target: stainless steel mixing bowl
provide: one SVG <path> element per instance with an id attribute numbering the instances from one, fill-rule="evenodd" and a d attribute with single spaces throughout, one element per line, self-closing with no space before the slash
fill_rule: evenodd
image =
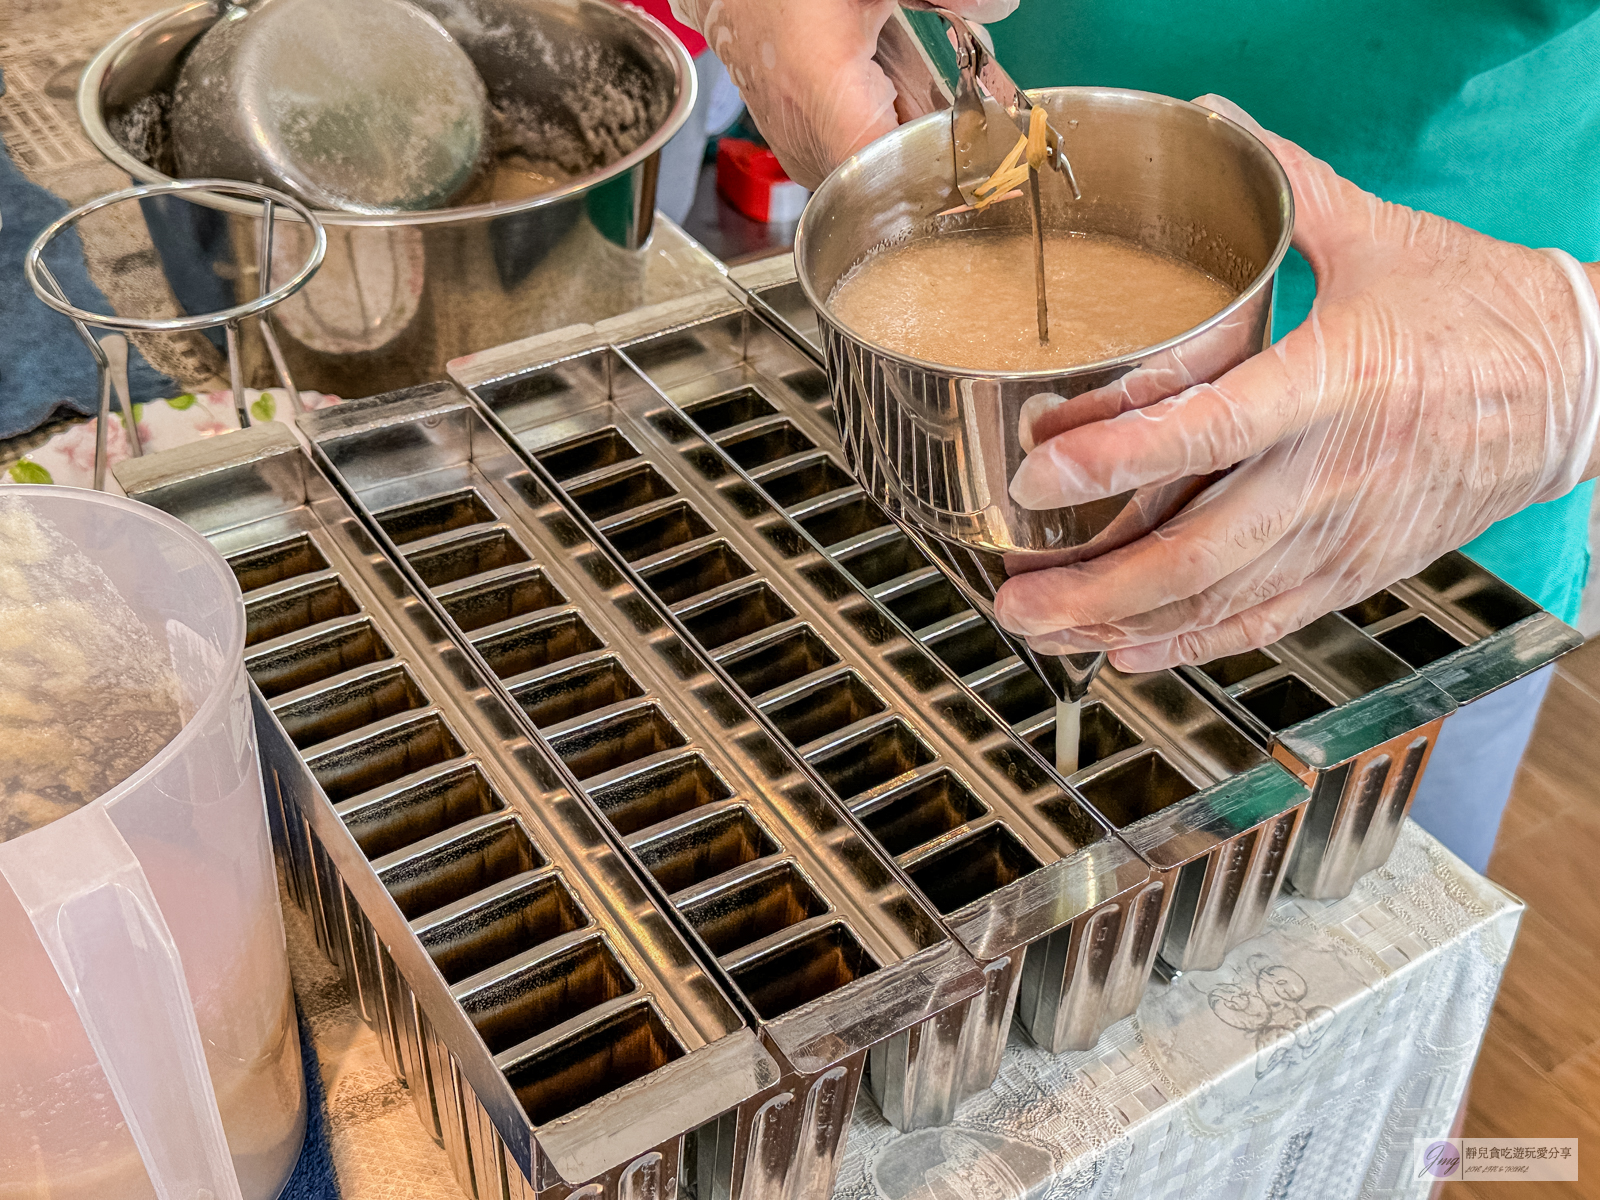
<path id="1" fill-rule="evenodd" d="M 560 146 L 568 155 L 607 157 L 604 143 L 627 152 L 543 195 L 404 214 L 320 213 L 328 235 L 327 257 L 315 281 L 274 314 L 280 339 L 298 385 L 354 397 L 441 378 L 450 359 L 554 327 L 613 315 L 640 303 L 661 148 L 686 120 L 694 102 L 695 72 L 685 49 L 666 29 L 636 9 L 602 0 L 416 0 L 468 51 L 497 107 L 515 106 L 534 143 Z M 138 182 L 170 179 L 165 110 L 186 51 L 217 17 L 210 0 L 192 0 L 135 24 L 100 51 L 83 71 L 78 94 L 79 116 L 91 143 Z M 257 293 L 258 204 L 218 198 L 213 205 L 147 203 L 146 222 L 178 301 L 189 313 L 225 308 Z M 305 257 L 307 231 L 279 209 L 274 278 L 286 278 Z M 264 349 L 246 344 L 247 360 L 266 368 Z"/>
<path id="2" fill-rule="evenodd" d="M 1215 378 L 1268 344 L 1274 272 L 1289 244 L 1293 220 L 1292 193 L 1282 168 L 1264 144 L 1236 124 L 1189 103 L 1147 93 L 1102 88 L 1056 88 L 1029 93 L 1061 131 L 1084 193 L 1077 203 L 1059 179 L 1042 181 L 1046 230 L 1114 234 L 1194 263 L 1239 290 L 1236 300 L 1206 323 L 1164 343 L 1118 358 L 1058 372 L 976 373 L 904 356 L 871 343 L 839 323 L 827 305 L 836 284 L 875 247 L 928 233 L 1030 228 L 1027 205 L 1015 201 L 947 217 L 937 215 L 961 201 L 953 192 L 948 114 L 933 114 L 907 123 L 850 159 L 821 184 L 800 222 L 795 251 L 799 281 L 818 312 L 841 437 L 852 467 L 870 493 L 897 519 L 929 536 L 930 547 L 965 580 L 975 601 L 992 612 L 993 592 L 1010 574 L 1087 559 L 1134 540 L 1170 517 L 1205 486 L 1205 479 L 1188 479 L 1069 508 L 1033 512 L 1014 503 L 1007 486 L 1024 457 L 1017 426 L 1024 401 L 1041 392 L 1071 397 L 1109 383 L 1133 370 L 1169 368 L 1177 355 L 1197 380 Z M 990 120 L 995 162 L 1017 136 L 1009 122 Z M 1017 320 L 1033 323 L 1031 306 Z"/>

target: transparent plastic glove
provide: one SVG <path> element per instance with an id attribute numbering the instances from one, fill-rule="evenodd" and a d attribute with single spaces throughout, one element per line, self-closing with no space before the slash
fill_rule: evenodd
<path id="1" fill-rule="evenodd" d="M 791 178 L 812 189 L 844 159 L 897 126 L 896 90 L 874 58 L 880 31 L 896 9 L 896 0 L 671 0 L 676 18 L 699 31 L 727 68 L 759 128 Z M 950 0 L 945 6 L 977 22 L 997 21 L 1013 12 L 1019 0 Z"/>
<path id="2" fill-rule="evenodd" d="M 1268 133 L 1228 101 L 1208 96 L 1199 102 L 1255 131 L 1281 160 L 1292 182 L 1296 209 L 1295 245 L 1315 270 L 1318 294 L 1309 319 L 1274 346 L 1210 383 L 1192 384 L 1215 367 L 1171 356 L 1076 399 L 1035 396 L 1022 417 L 1024 445 L 1033 447 L 1011 483 L 1013 498 L 1030 509 L 1080 504 L 1140 486 L 1233 468 L 1169 522 L 1133 544 L 1084 563 L 1015 577 L 998 592 L 999 621 L 1047 654 L 1110 648 L 1115 666 L 1132 671 L 1198 662 L 1260 646 L 1408 575 L 1529 504 L 1555 499 L 1600 470 L 1595 444 L 1600 416 L 1600 307 L 1593 288 L 1600 269 L 1582 267 L 1568 255 L 1497 241 L 1441 218 L 1385 202 L 1357 187 L 1295 145 Z"/>

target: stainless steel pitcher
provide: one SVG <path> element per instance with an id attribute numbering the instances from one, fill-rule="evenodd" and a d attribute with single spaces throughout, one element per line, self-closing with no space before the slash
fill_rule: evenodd
<path id="1" fill-rule="evenodd" d="M 795 250 L 799 281 L 818 312 L 841 438 L 855 474 L 889 513 L 916 531 L 959 577 L 979 607 L 992 614 L 994 591 L 1012 574 L 1084 560 L 1131 542 L 1171 517 L 1209 481 L 1193 477 L 1067 508 L 1033 512 L 1014 503 L 1007 486 L 1024 457 L 1018 426 L 1023 404 L 1041 392 L 1071 397 L 1111 383 L 1131 371 L 1171 369 L 1179 359 L 1195 381 L 1215 378 L 1269 344 L 1273 275 L 1290 242 L 1294 207 L 1287 177 L 1267 147 L 1239 125 L 1196 105 L 1148 93 L 1106 88 L 1055 88 L 1030 93 L 1062 132 L 1084 194 L 1077 202 L 1060 180 L 1043 192 L 1046 229 L 1117 235 L 1193 263 L 1238 290 L 1236 300 L 1203 324 L 1164 343 L 1110 360 L 1061 371 L 975 373 L 901 355 L 865 340 L 835 319 L 827 303 L 837 283 L 874 248 L 928 231 L 1028 230 L 1028 206 L 1015 202 L 940 216 L 959 202 L 951 175 L 949 114 L 936 113 L 907 123 L 847 161 L 820 186 L 800 223 Z M 1009 122 L 990 121 L 995 162 L 1017 137 Z"/>

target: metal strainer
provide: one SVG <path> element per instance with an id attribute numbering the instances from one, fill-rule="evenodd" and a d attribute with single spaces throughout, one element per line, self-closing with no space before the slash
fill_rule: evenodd
<path id="1" fill-rule="evenodd" d="M 366 213 L 413 211 L 442 207 L 468 184 L 487 157 L 488 101 L 486 88 L 469 56 L 434 17 L 403 0 L 256 0 L 246 5 L 217 0 L 219 19 L 196 43 L 180 73 L 172 101 L 170 129 L 179 175 L 247 180 L 280 188 L 316 207 Z"/>

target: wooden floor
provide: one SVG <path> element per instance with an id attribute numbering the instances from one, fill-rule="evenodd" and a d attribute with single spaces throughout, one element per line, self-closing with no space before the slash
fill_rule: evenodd
<path id="1" fill-rule="evenodd" d="M 1545 701 L 1491 860 L 1489 876 L 1524 899 L 1528 906 L 1472 1082 L 1463 1136 L 1576 1137 L 1580 1139 L 1580 1183 L 1522 1183 L 1509 1193 L 1503 1185 L 1452 1184 L 1441 1190 L 1444 1200 L 1534 1200 L 1575 1197 L 1600 1199 L 1600 639 L 1563 660 Z"/>

